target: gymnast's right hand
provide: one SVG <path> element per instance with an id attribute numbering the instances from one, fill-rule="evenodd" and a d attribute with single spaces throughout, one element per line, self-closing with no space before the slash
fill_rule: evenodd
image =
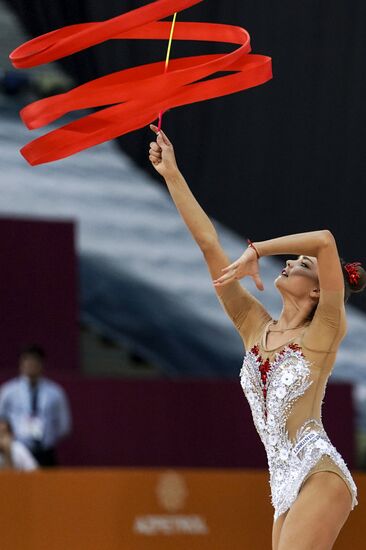
<path id="1" fill-rule="evenodd" d="M 173 145 L 162 130 L 158 131 L 158 127 L 150 123 L 150 128 L 157 136 L 156 142 L 150 142 L 149 158 L 152 164 L 158 173 L 166 179 L 175 175 L 179 172 L 176 162 Z"/>

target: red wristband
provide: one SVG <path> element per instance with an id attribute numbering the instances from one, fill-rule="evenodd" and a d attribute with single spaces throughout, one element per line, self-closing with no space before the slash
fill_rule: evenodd
<path id="1" fill-rule="evenodd" d="M 247 239 L 249 246 L 250 247 L 254 249 L 256 253 L 257 257 L 258 261 L 260 257 L 260 256 L 257 249 L 254 245 L 252 241 L 249 239 Z"/>

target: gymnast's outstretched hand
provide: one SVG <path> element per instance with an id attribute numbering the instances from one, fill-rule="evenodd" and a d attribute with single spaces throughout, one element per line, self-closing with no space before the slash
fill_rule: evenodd
<path id="1" fill-rule="evenodd" d="M 246 276 L 251 276 L 257 288 L 262 291 L 265 289 L 260 276 L 259 264 L 255 250 L 249 246 L 239 259 L 228 266 L 222 269 L 224 275 L 213 281 L 214 286 L 222 286 L 231 282 L 236 279 L 240 279 Z"/>
<path id="2" fill-rule="evenodd" d="M 156 142 L 150 142 L 149 158 L 152 164 L 158 173 L 166 179 L 175 175 L 179 172 L 176 161 L 173 145 L 162 130 L 159 131 L 157 126 L 150 124 L 150 128 L 157 136 Z"/>

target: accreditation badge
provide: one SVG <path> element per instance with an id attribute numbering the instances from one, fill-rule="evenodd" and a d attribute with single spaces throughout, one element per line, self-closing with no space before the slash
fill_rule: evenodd
<path id="1" fill-rule="evenodd" d="M 26 416 L 21 419 L 19 430 L 19 434 L 21 438 L 27 439 L 31 439 L 41 441 L 43 437 L 44 433 L 44 421 L 40 417 L 36 416 Z"/>

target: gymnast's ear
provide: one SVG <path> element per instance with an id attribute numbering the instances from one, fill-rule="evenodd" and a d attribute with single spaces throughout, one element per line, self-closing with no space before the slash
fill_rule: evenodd
<path id="1" fill-rule="evenodd" d="M 313 288 L 310 292 L 310 298 L 314 300 L 319 300 L 320 296 L 320 289 L 318 288 Z"/>

